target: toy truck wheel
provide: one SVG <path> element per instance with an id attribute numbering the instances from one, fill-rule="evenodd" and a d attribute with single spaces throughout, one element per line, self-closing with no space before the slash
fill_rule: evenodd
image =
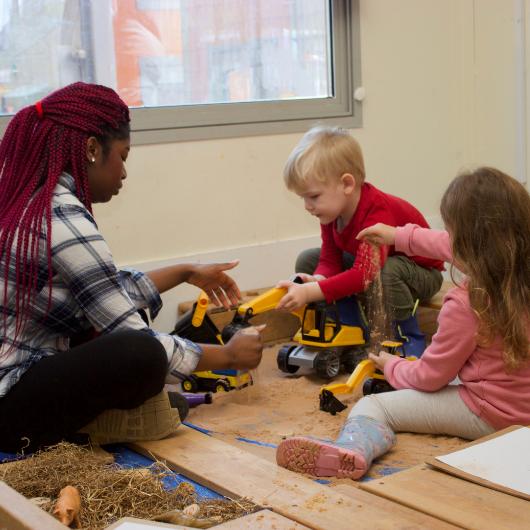
<path id="1" fill-rule="evenodd" d="M 387 381 L 370 378 L 365 381 L 363 385 L 363 395 L 367 395 L 380 393 L 387 392 L 395 390 Z"/>
<path id="2" fill-rule="evenodd" d="M 375 380 L 374 382 L 373 389 L 372 393 L 377 394 L 377 393 L 381 393 L 393 391 L 395 390 L 387 381 L 381 380 Z"/>
<path id="3" fill-rule="evenodd" d="M 340 370 L 340 360 L 338 355 L 335 351 L 331 350 L 326 350 L 319 353 L 316 357 L 314 361 L 314 368 L 316 372 L 320 377 L 325 379 L 329 379 L 333 378 L 337 376 Z"/>
<path id="4" fill-rule="evenodd" d="M 230 385 L 227 380 L 222 379 L 220 379 L 216 381 L 215 386 L 215 392 L 229 392 L 230 390 Z"/>
<path id="5" fill-rule="evenodd" d="M 362 350 L 349 349 L 343 352 L 341 358 L 341 367 L 344 372 L 350 374 L 354 371 L 362 356 Z"/>
<path id="6" fill-rule="evenodd" d="M 366 396 L 374 393 L 373 389 L 375 380 L 372 378 L 368 378 L 363 384 L 362 392 L 364 396 Z"/>
<path id="7" fill-rule="evenodd" d="M 292 345 L 284 345 L 279 349 L 277 356 L 277 364 L 279 369 L 284 372 L 292 374 L 299 370 L 299 366 L 289 364 L 289 357 L 291 353 L 296 347 Z"/>
<path id="8" fill-rule="evenodd" d="M 195 377 L 191 376 L 187 378 L 182 382 L 182 387 L 185 392 L 189 392 L 194 393 L 198 391 L 198 383 Z"/>

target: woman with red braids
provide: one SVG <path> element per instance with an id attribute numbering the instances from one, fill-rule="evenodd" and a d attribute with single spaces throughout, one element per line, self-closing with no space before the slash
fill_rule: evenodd
<path id="1" fill-rule="evenodd" d="M 163 392 L 164 383 L 177 383 L 196 369 L 255 368 L 261 359 L 262 347 L 259 329 L 237 334 L 224 346 L 195 344 L 179 337 L 150 330 L 137 311 L 146 308 L 154 319 L 161 306 L 160 293 L 184 281 L 205 289 L 212 299 L 226 306 L 238 301 L 240 294 L 236 284 L 224 271 L 233 268 L 238 262 L 204 265 L 177 265 L 145 274 L 131 270 L 119 271 L 92 215 L 91 203 L 106 202 L 118 193 L 126 176 L 125 164 L 130 148 L 129 109 L 111 88 L 76 82 L 19 111 L 10 122 L 0 147 L 0 451 L 31 451 L 64 440 L 86 439 L 86 432 L 94 442 L 127 441 L 168 436 L 178 425 L 178 415 Z M 98 336 L 78 345 L 70 344 L 70 338 L 94 329 Z"/>

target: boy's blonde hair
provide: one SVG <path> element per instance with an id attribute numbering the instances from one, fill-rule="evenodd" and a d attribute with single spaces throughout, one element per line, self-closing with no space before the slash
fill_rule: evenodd
<path id="1" fill-rule="evenodd" d="M 316 126 L 309 130 L 303 137 L 291 153 L 284 167 L 284 181 L 289 190 L 298 191 L 304 188 L 309 178 L 313 178 L 321 182 L 328 182 L 334 179 L 339 179 L 342 175 L 347 173 L 352 174 L 359 185 L 365 181 L 365 170 L 362 152 L 359 144 L 347 130 L 339 127 Z"/>

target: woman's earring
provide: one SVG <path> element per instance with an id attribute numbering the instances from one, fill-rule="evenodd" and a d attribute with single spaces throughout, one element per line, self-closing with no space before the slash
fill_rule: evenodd
<path id="1" fill-rule="evenodd" d="M 94 158 L 96 157 L 92 157 L 90 160 L 91 163 L 94 163 L 96 159 Z"/>

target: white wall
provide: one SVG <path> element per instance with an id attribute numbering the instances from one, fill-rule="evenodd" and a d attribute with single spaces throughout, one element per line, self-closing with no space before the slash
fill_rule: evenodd
<path id="1" fill-rule="evenodd" d="M 364 149 L 368 179 L 378 187 L 403 197 L 415 204 L 428 218 L 437 218 L 440 197 L 451 178 L 465 165 L 490 164 L 513 174 L 516 166 L 515 139 L 515 84 L 513 0 L 361 0 L 361 37 L 362 81 L 367 94 L 363 104 L 363 128 L 353 131 Z M 244 289 L 269 285 L 290 274 L 297 250 L 318 241 L 319 226 L 303 209 L 301 201 L 284 189 L 281 174 L 284 161 L 302 133 L 294 134 L 177 143 L 133 147 L 128 164 L 128 178 L 123 192 L 109 204 L 96 207 L 97 221 L 120 264 L 140 264 L 142 269 L 170 261 L 241 258 L 243 263 L 232 274 Z M 162 323 L 173 323 L 175 302 L 193 296 L 193 290 L 178 288 L 164 299 L 170 304 Z"/>

